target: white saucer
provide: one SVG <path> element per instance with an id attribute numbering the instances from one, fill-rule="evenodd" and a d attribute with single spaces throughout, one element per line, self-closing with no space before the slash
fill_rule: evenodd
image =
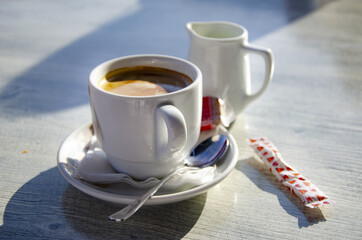
<path id="1" fill-rule="evenodd" d="M 99 199 L 111 202 L 123 204 L 129 204 L 145 192 L 145 190 L 136 188 L 124 183 L 110 184 L 106 185 L 92 184 L 74 177 L 74 169 L 72 169 L 70 162 L 76 160 L 80 161 L 84 156 L 88 149 L 88 145 L 93 134 L 92 124 L 86 124 L 76 130 L 66 138 L 60 147 L 58 154 L 57 164 L 61 173 L 69 183 L 83 192 Z M 147 205 L 153 205 L 171 203 L 189 199 L 205 192 L 210 188 L 217 184 L 225 178 L 232 171 L 236 164 L 238 155 L 238 148 L 235 140 L 232 135 L 223 128 L 217 128 L 216 130 L 203 132 L 200 137 L 200 141 L 201 141 L 209 136 L 218 132 L 222 133 L 228 137 L 230 142 L 230 147 L 224 159 L 217 164 L 213 179 L 206 183 L 195 187 L 185 186 L 175 189 L 162 189 L 146 202 Z"/>

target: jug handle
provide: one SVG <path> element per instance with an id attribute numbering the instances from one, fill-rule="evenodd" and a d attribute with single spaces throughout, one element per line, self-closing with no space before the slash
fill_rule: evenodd
<path id="1" fill-rule="evenodd" d="M 273 55 L 271 50 L 267 48 L 264 48 L 249 44 L 250 43 L 244 43 L 242 47 L 246 50 L 247 54 L 256 54 L 262 56 L 265 62 L 265 78 L 263 84 L 259 90 L 255 93 L 248 96 L 250 101 L 252 101 L 259 97 L 264 93 L 268 86 L 271 81 L 273 75 L 274 69 L 274 64 Z"/>

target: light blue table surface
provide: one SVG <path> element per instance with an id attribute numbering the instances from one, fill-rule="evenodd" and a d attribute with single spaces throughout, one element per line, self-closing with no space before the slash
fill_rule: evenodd
<path id="1" fill-rule="evenodd" d="M 362 239 L 360 209 L 361 188 L 362 100 L 362 27 L 362 3 L 358 1 L 341 1 L 225 0 L 187 0 L 183 1 L 149 0 L 98 0 L 82 1 L 0 0 L 0 220 L 0 239 L 245 239 Z M 156 206 L 146 206 L 130 219 L 122 223 L 109 222 L 106 217 L 123 206 L 93 198 L 71 186 L 59 172 L 56 166 L 57 152 L 62 141 L 77 128 L 91 121 L 87 85 L 89 72 L 99 63 L 120 56 L 148 53 L 166 54 L 187 59 L 189 39 L 185 26 L 188 21 L 212 21 L 216 20 L 229 21 L 240 24 L 248 29 L 250 42 L 273 49 L 275 57 L 275 74 L 271 86 L 263 96 L 248 107 L 237 119 L 230 131 L 237 140 L 240 152 L 236 168 L 224 181 L 200 196 L 178 203 Z M 263 165 L 259 164 L 246 144 L 246 137 L 256 135 L 269 137 L 279 147 L 286 160 L 327 193 L 335 203 L 331 208 L 314 210 L 306 209 L 296 197 L 283 188 L 279 184 Z M 259 78 L 262 74 L 262 63 L 252 58 L 252 77 Z"/>

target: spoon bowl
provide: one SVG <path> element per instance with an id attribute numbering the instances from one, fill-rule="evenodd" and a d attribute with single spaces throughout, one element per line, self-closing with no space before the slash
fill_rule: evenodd
<path id="1" fill-rule="evenodd" d="M 203 141 L 194 148 L 191 152 L 190 156 L 186 160 L 186 165 L 190 167 L 197 167 L 201 168 L 213 165 L 223 157 L 229 145 L 229 139 L 224 135 L 215 135 L 210 137 Z"/>

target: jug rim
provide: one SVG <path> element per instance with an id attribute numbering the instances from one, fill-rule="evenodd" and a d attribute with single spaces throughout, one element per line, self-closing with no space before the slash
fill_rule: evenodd
<path id="1" fill-rule="evenodd" d="M 244 39 L 246 39 L 248 35 L 246 28 L 236 23 L 231 22 L 227 21 L 191 21 L 186 24 L 186 27 L 190 34 L 191 34 L 198 38 L 205 40 L 219 42 L 229 42 Z M 216 27 L 227 36 L 225 37 L 217 37 L 216 34 L 211 32 L 211 25 L 214 31 Z M 201 26 L 207 28 L 205 29 L 195 29 L 195 26 Z M 231 34 L 231 30 L 236 31 Z M 219 27 L 225 27 L 222 29 Z M 207 30 L 208 25 L 209 27 Z"/>

